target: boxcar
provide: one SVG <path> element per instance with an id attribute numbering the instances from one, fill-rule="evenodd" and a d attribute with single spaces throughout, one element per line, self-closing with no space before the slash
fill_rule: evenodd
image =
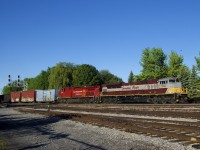
<path id="1" fill-rule="evenodd" d="M 21 94 L 21 102 L 35 102 L 36 100 L 36 91 L 34 90 L 30 90 L 26 91 L 22 91 Z"/>
<path id="2" fill-rule="evenodd" d="M 21 92 L 19 91 L 17 92 L 11 92 L 11 102 L 21 102 Z"/>

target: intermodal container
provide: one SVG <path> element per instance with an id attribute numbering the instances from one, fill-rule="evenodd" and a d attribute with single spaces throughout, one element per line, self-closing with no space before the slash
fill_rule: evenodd
<path id="1" fill-rule="evenodd" d="M 21 101 L 22 102 L 35 102 L 36 100 L 36 91 L 34 90 L 30 90 L 26 91 L 22 91 L 21 94 L 22 92 L 21 98 L 22 96 Z"/>
<path id="2" fill-rule="evenodd" d="M 56 100 L 58 94 L 58 90 L 56 89 L 52 89 L 50 90 L 36 90 L 36 101 L 39 102 L 51 102 Z"/>
<path id="3" fill-rule="evenodd" d="M 18 92 L 11 92 L 11 102 L 21 102 L 21 92 L 20 91 Z"/>
<path id="4" fill-rule="evenodd" d="M 3 102 L 4 98 L 4 95 L 0 95 L 0 102 Z"/>
<path id="5" fill-rule="evenodd" d="M 36 102 L 43 102 L 44 96 L 44 90 L 36 90 Z"/>
<path id="6" fill-rule="evenodd" d="M 5 94 L 3 100 L 3 102 L 7 103 L 11 102 L 11 98 L 10 94 Z"/>

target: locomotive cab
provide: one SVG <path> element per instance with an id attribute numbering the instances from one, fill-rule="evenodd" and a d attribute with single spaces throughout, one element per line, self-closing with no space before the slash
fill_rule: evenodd
<path id="1" fill-rule="evenodd" d="M 171 94 L 175 93 L 182 94 L 187 94 L 186 90 L 183 88 L 182 89 L 182 85 L 177 78 L 163 78 L 165 79 L 160 79 L 158 82 L 160 88 L 167 88 L 166 94 Z"/>

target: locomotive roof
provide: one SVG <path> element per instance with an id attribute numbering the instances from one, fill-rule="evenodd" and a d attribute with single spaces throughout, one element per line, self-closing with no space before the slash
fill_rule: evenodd
<path id="1" fill-rule="evenodd" d="M 173 77 L 167 77 L 169 78 L 165 78 L 159 79 L 159 81 L 168 80 L 177 80 L 177 78 Z"/>
<path id="2" fill-rule="evenodd" d="M 121 87 L 123 83 L 121 82 L 117 83 L 114 83 L 102 84 L 102 88 L 103 87 L 116 88 Z"/>
<path id="3" fill-rule="evenodd" d="M 154 79 L 152 80 L 138 81 L 136 82 L 128 83 L 124 83 L 122 84 L 127 86 L 128 85 L 135 85 L 148 84 L 157 84 L 159 80 L 158 79 Z"/>

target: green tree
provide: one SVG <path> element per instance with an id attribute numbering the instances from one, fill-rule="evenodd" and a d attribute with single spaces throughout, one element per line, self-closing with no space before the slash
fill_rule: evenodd
<path id="1" fill-rule="evenodd" d="M 56 88 L 58 89 L 62 87 L 68 86 L 68 87 L 72 86 L 73 79 L 72 76 L 73 71 L 75 66 L 71 63 L 68 63 L 63 62 L 56 64 L 56 66 L 52 67 L 50 70 L 50 74 L 48 79 L 49 83 L 49 89 L 52 89 Z"/>
<path id="2" fill-rule="evenodd" d="M 142 57 L 140 63 L 141 66 L 143 67 L 141 71 L 141 75 L 140 79 L 144 80 L 153 79 L 162 78 L 167 77 L 168 68 L 166 62 L 167 56 L 166 56 L 161 48 L 151 48 L 153 49 L 145 48 L 142 53 Z"/>
<path id="3" fill-rule="evenodd" d="M 37 76 L 36 77 L 35 81 L 36 79 L 36 85 L 35 89 L 39 89 L 43 90 L 48 89 L 49 83 L 48 79 L 50 74 L 50 69 L 49 67 L 47 71 L 42 70 L 40 74 Z"/>
<path id="4" fill-rule="evenodd" d="M 189 81 L 191 73 L 190 69 L 185 65 L 184 65 L 180 66 L 180 67 L 177 78 L 182 82 L 182 86 L 185 88 L 189 88 Z"/>
<path id="5" fill-rule="evenodd" d="M 8 86 L 4 86 L 2 92 L 2 94 L 10 94 L 11 92 L 11 88 Z"/>
<path id="6" fill-rule="evenodd" d="M 198 75 L 200 74 L 200 51 L 199 53 L 199 57 L 195 57 L 196 63 L 197 75 Z M 200 77 L 198 76 L 197 85 L 198 93 L 199 98 L 200 96 Z"/>
<path id="7" fill-rule="evenodd" d="M 199 57 L 195 57 L 196 62 L 197 70 L 200 71 L 200 51 L 199 53 Z"/>
<path id="8" fill-rule="evenodd" d="M 123 82 L 122 78 L 120 78 L 114 75 L 110 80 L 110 83 L 118 83 Z"/>
<path id="9" fill-rule="evenodd" d="M 51 68 L 48 68 L 47 71 L 42 70 L 39 75 L 38 75 L 34 78 L 26 78 L 25 77 L 24 82 L 28 83 L 28 89 L 31 90 L 35 89 L 39 89 L 43 90 L 48 89 L 49 83 L 48 79 L 49 77 Z"/>
<path id="10" fill-rule="evenodd" d="M 132 71 L 131 71 L 128 78 L 128 83 L 134 82 L 134 75 Z"/>
<path id="11" fill-rule="evenodd" d="M 10 94 L 12 92 L 18 91 L 22 91 L 23 89 L 22 85 L 18 86 L 17 84 L 17 80 L 16 80 L 12 82 L 10 86 L 7 85 L 3 87 L 2 94 Z"/>
<path id="12" fill-rule="evenodd" d="M 172 51 L 171 52 L 169 58 L 169 65 L 168 76 L 171 77 L 178 77 L 179 73 L 180 73 L 180 69 L 184 69 L 180 67 L 184 66 L 183 65 L 183 56 L 180 55 L 180 56 L 176 53 L 178 52 Z"/>
<path id="13" fill-rule="evenodd" d="M 135 75 L 134 78 L 135 81 L 142 81 L 143 79 L 142 75 L 140 73 L 139 75 Z"/>
<path id="14" fill-rule="evenodd" d="M 102 83 L 101 74 L 100 76 L 99 72 L 94 66 L 86 64 L 81 64 L 83 65 L 77 65 L 73 73 L 73 86 L 75 87 L 79 87 L 91 85 L 100 85 Z"/>
<path id="15" fill-rule="evenodd" d="M 194 98 L 199 96 L 198 93 L 199 93 L 198 84 L 198 78 L 196 68 L 194 65 L 192 68 L 191 76 L 190 74 L 189 84 L 188 95 L 190 98 Z"/>
<path id="16" fill-rule="evenodd" d="M 122 79 L 112 74 L 107 70 L 102 70 L 98 73 L 100 73 L 102 81 L 103 84 L 112 83 L 123 82 Z"/>
<path id="17" fill-rule="evenodd" d="M 36 89 L 37 85 L 37 83 L 36 78 L 25 78 L 24 80 L 28 85 L 28 90 L 31 90 Z"/>

